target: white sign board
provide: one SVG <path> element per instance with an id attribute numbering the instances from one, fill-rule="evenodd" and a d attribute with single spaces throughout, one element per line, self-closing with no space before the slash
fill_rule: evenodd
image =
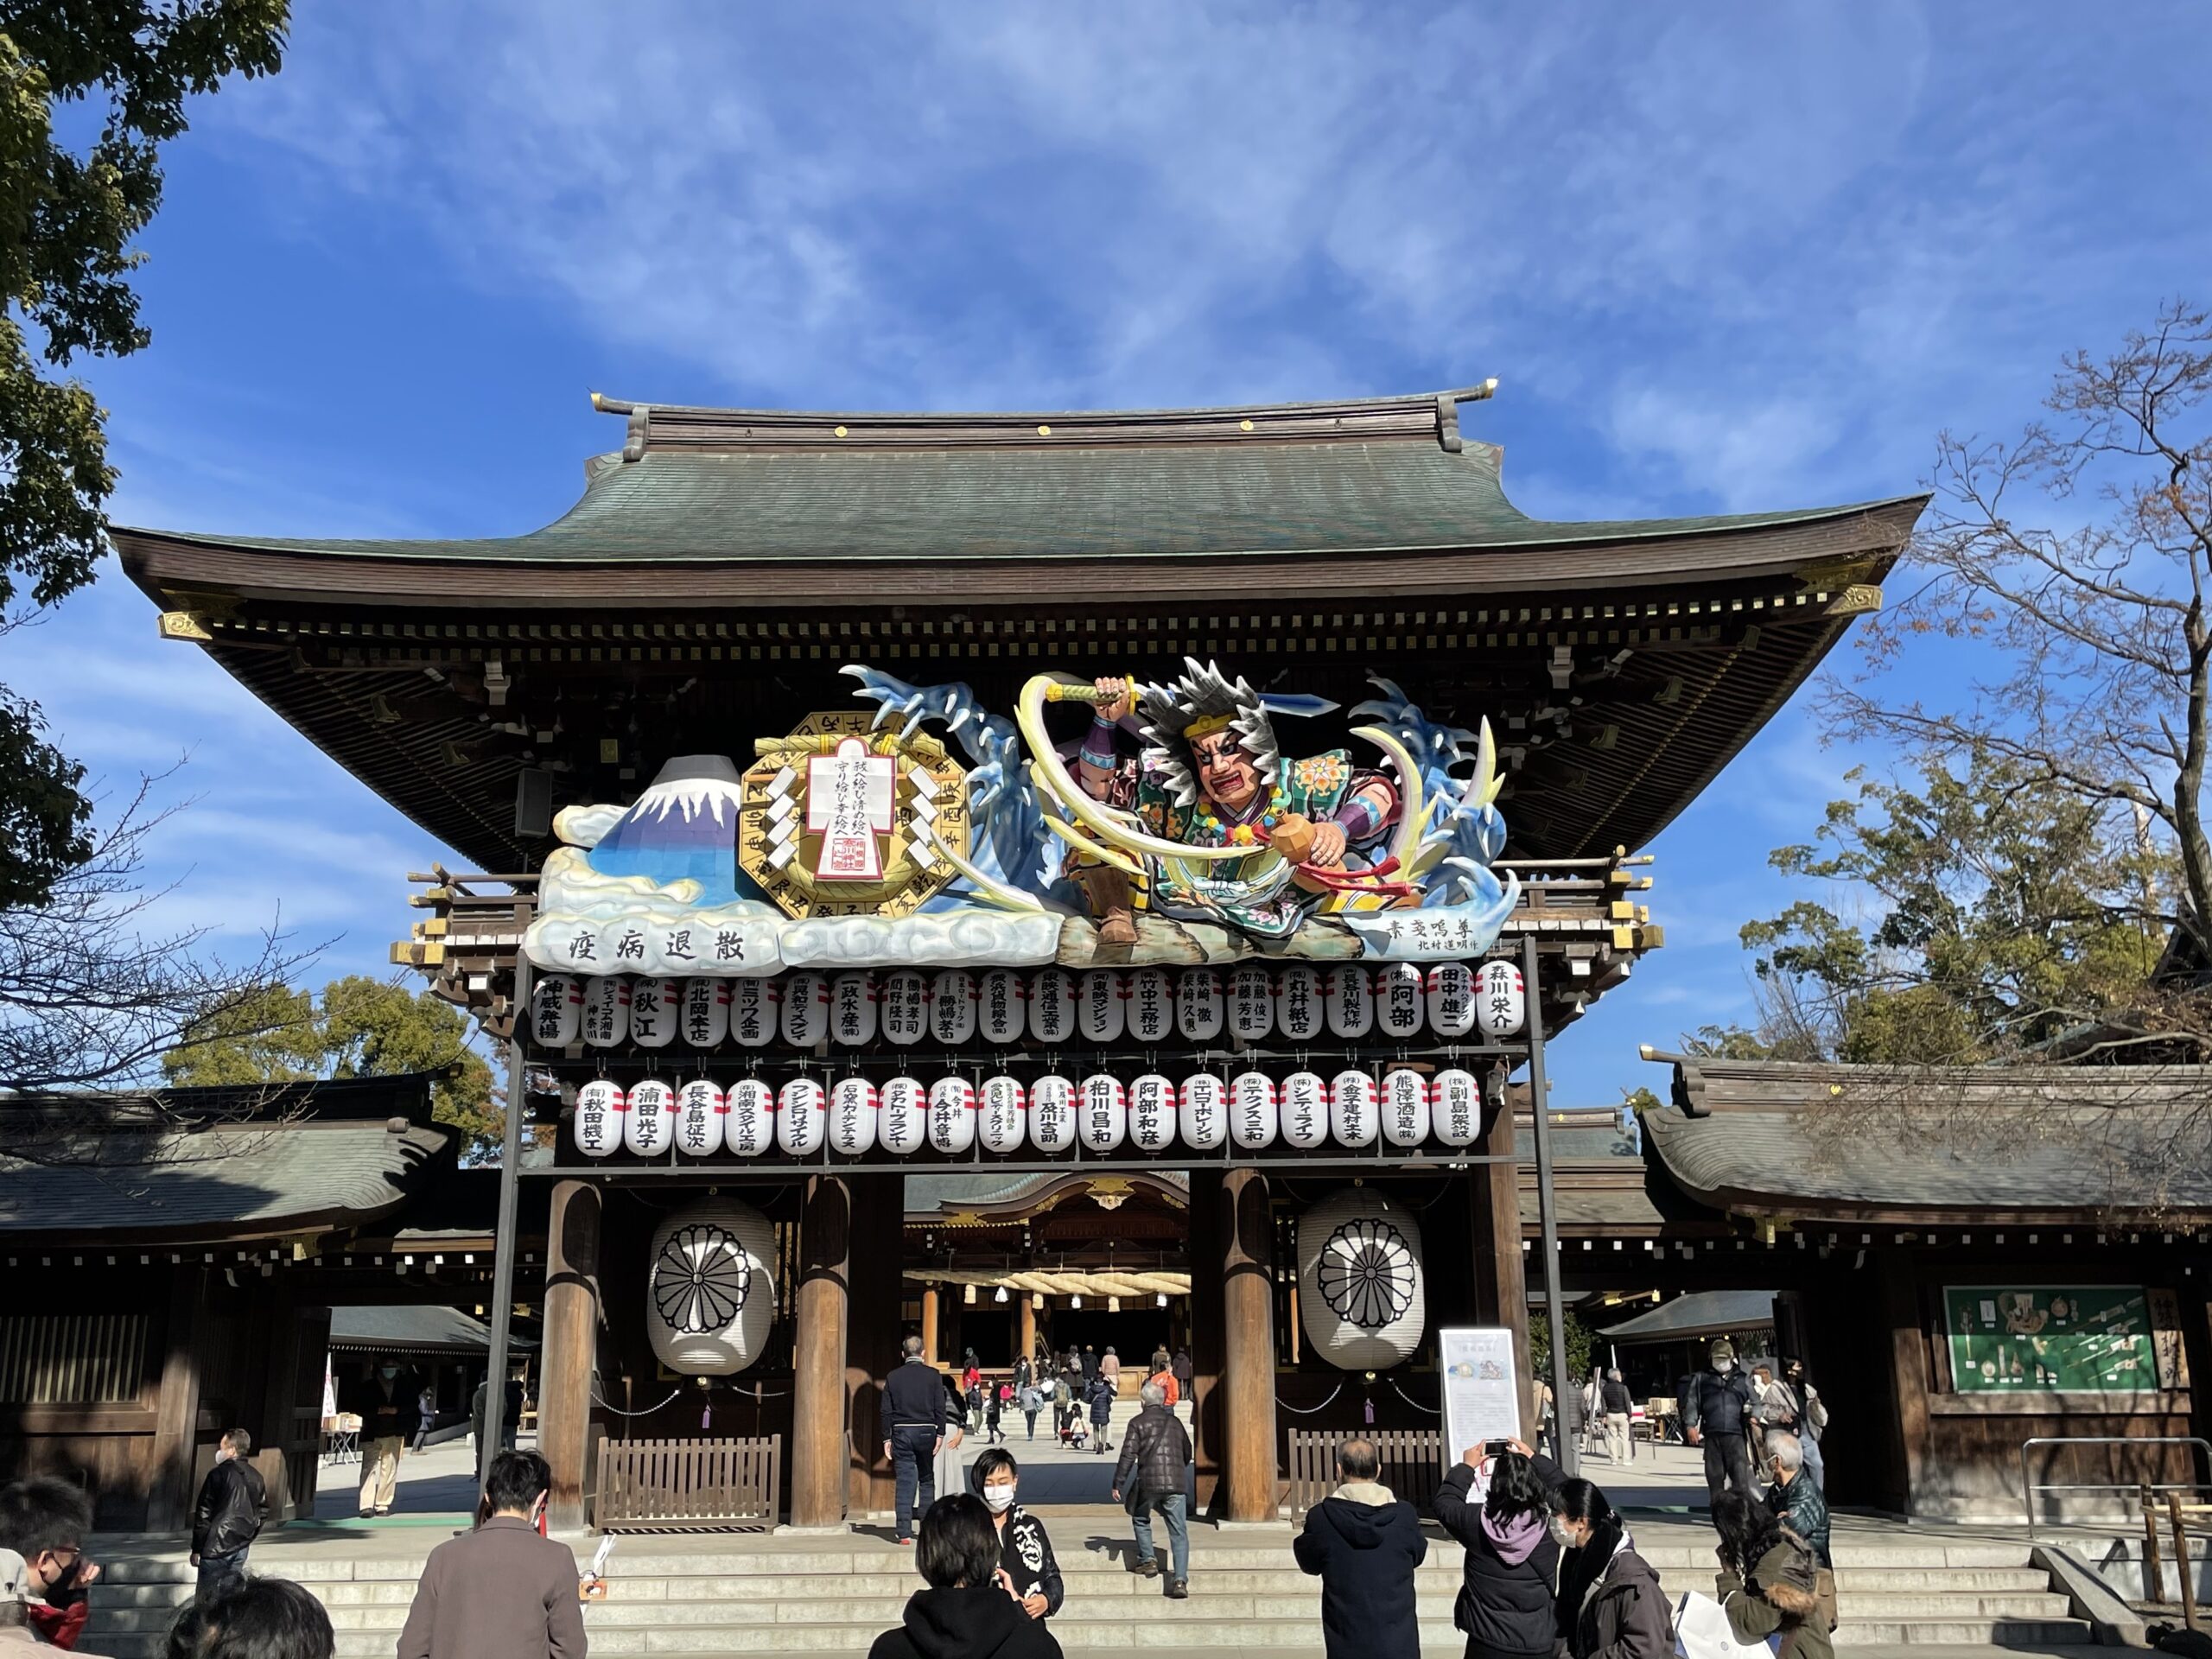
<path id="1" fill-rule="evenodd" d="M 1459 1460 L 1466 1449 L 1491 1440 L 1522 1439 L 1521 1405 L 1526 1391 L 1516 1364 L 1511 1329 L 1503 1327 L 1446 1328 L 1439 1332 L 1444 1429 L 1443 1460 L 1446 1469 Z"/>

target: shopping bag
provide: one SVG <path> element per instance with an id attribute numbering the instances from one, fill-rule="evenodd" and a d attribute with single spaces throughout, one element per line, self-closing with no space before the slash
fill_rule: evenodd
<path id="1" fill-rule="evenodd" d="M 1675 1652 L 1684 1659 L 1771 1659 L 1779 1650 L 1779 1635 L 1747 1644 L 1736 1640 L 1725 1610 L 1712 1598 L 1695 1592 L 1685 1592 L 1675 1607 Z"/>

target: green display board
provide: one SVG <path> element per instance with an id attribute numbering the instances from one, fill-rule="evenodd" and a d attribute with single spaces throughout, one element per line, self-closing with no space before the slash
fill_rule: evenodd
<path id="1" fill-rule="evenodd" d="M 2141 1287 L 1952 1287 L 1945 1290 L 1947 1327 L 1955 1392 L 1963 1393 L 2136 1392 L 2157 1389 L 2158 1373 L 2146 1294 Z"/>

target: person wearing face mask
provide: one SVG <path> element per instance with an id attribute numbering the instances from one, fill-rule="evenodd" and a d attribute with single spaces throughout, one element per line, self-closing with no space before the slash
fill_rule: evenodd
<path id="1" fill-rule="evenodd" d="M 48 1477 L 13 1482 L 0 1490 L 0 1574 L 6 1578 L 11 1593 L 0 1603 L 0 1641 L 73 1649 L 90 1615 L 89 1590 L 100 1576 L 100 1567 L 87 1558 L 82 1541 L 92 1529 L 92 1504 L 86 1492 L 68 1483 Z"/>
<path id="2" fill-rule="evenodd" d="M 395 1498 L 398 1463 L 404 1449 L 420 1425 L 420 1381 L 393 1358 L 384 1358 L 347 1393 L 340 1403 L 341 1411 L 359 1416 L 362 1471 L 358 1513 L 363 1517 L 390 1515 Z"/>
<path id="3" fill-rule="evenodd" d="M 484 1494 L 492 1513 L 474 1529 L 447 1541 L 431 1550 L 397 1646 L 397 1659 L 582 1659 L 588 1647 L 578 1595 L 579 1572 L 569 1547 L 539 1535 L 537 1529 L 550 1491 L 550 1467 L 535 1451 L 499 1452 L 492 1463 Z"/>
<path id="4" fill-rule="evenodd" d="M 1558 1633 L 1570 1659 L 1669 1659 L 1675 1650 L 1669 1605 L 1656 1571 L 1637 1554 L 1622 1522 L 1600 1489 L 1586 1480 L 1569 1478 L 1550 1495 L 1548 1530 L 1561 1551 L 1555 1605 Z"/>
<path id="5" fill-rule="evenodd" d="M 248 1552 L 260 1529 L 266 1505 L 264 1482 L 250 1462 L 253 1440 L 248 1431 L 241 1427 L 230 1430 L 220 1440 L 214 1464 L 199 1490 L 193 1510 L 192 1546 L 188 1561 L 198 1573 L 197 1599 L 203 1601 L 245 1577 Z"/>
<path id="6" fill-rule="evenodd" d="M 1064 1582 L 1043 1522 L 1017 1503 L 1019 1469 L 1014 1456 L 1004 1450 L 993 1447 L 976 1459 L 973 1476 L 978 1493 L 990 1514 L 1000 1541 L 1000 1565 L 1017 1599 L 1033 1619 L 1044 1619 L 1059 1611 L 1064 1598 Z"/>
<path id="7" fill-rule="evenodd" d="M 1709 1505 L 1715 1503 L 1724 1491 L 1733 1491 L 1757 1503 L 1761 1497 L 1752 1473 L 1746 1438 L 1753 1426 L 1755 1400 L 1752 1382 L 1738 1368 L 1733 1344 L 1725 1338 L 1713 1343 L 1708 1368 L 1686 1378 L 1677 1400 L 1688 1444 L 1702 1446 Z"/>

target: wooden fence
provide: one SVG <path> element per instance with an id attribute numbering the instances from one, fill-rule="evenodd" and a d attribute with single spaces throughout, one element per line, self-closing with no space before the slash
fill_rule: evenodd
<path id="1" fill-rule="evenodd" d="M 1445 1471 L 1440 1430 L 1370 1431 L 1363 1436 L 1375 1443 L 1379 1457 L 1378 1481 L 1426 1515 Z M 1291 1432 L 1289 1438 L 1288 1500 L 1294 1521 L 1331 1494 L 1338 1484 L 1336 1470 L 1337 1449 L 1344 1440 L 1357 1437 L 1351 1432 Z"/>
<path id="2" fill-rule="evenodd" d="M 772 1527 L 777 1521 L 781 1435 L 764 1437 L 701 1440 L 603 1440 L 601 1444 L 594 1519 L 601 1530 L 694 1530 L 728 1527 Z"/>

